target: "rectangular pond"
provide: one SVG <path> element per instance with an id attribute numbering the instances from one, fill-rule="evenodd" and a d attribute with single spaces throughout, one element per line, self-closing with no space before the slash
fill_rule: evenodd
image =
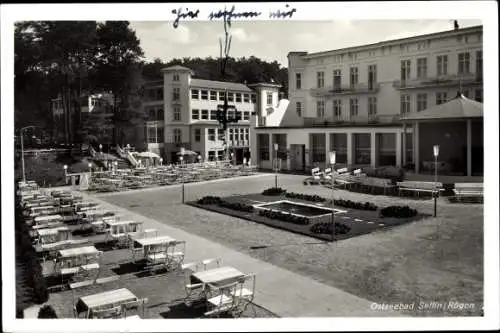
<path id="1" fill-rule="evenodd" d="M 329 216 L 332 212 L 332 209 L 330 208 L 307 204 L 289 201 L 287 200 L 284 200 L 261 204 L 254 205 L 255 208 L 260 209 L 265 209 L 274 211 L 278 211 L 284 213 L 311 218 L 323 216 L 328 214 Z M 345 210 L 334 209 L 335 214 L 341 213 L 345 213 Z"/>

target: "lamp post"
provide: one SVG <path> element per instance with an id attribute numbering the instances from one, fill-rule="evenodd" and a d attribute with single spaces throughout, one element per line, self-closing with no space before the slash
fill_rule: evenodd
<path id="1" fill-rule="evenodd" d="M 197 157 L 199 165 L 201 163 L 201 159 L 202 159 L 201 155 L 198 155 Z"/>
<path id="2" fill-rule="evenodd" d="M 162 166 L 163 158 L 161 158 L 159 159 L 160 165 L 161 166 Z"/>
<path id="3" fill-rule="evenodd" d="M 30 128 L 34 128 L 36 126 L 27 126 L 20 129 L 21 143 L 21 152 L 22 166 L 23 182 L 26 183 L 25 170 L 24 151 L 24 144 L 23 131 L 26 129 Z"/>
<path id="4" fill-rule="evenodd" d="M 332 241 L 334 241 L 336 237 L 335 236 L 335 225 L 334 212 L 335 214 L 334 205 L 334 167 L 336 160 L 336 151 L 331 151 L 330 153 L 329 151 L 329 156 L 330 166 L 332 170 L 331 175 L 332 186 L 331 199 L 331 205 L 332 213 L 331 217 L 332 227 Z"/>
<path id="5" fill-rule="evenodd" d="M 438 166 L 437 163 L 437 159 L 439 155 L 439 145 L 434 145 L 433 148 L 433 152 L 435 159 L 435 183 L 435 187 L 436 189 L 434 195 L 434 217 L 438 216 L 437 215 L 437 203 L 438 189 L 437 180 L 438 182 L 437 174 L 437 170 Z"/>
<path id="6" fill-rule="evenodd" d="M 65 177 L 65 181 L 67 185 L 68 180 L 67 179 L 67 175 L 68 177 L 67 172 L 68 166 L 66 165 L 63 166 Z"/>
<path id="7" fill-rule="evenodd" d="M 113 175 L 114 174 L 117 172 L 118 168 L 118 162 L 116 161 L 114 161 Z"/>
<path id="8" fill-rule="evenodd" d="M 230 155 L 231 157 L 231 162 L 234 166 L 235 165 L 234 158 L 234 154 L 232 151 Z"/>
<path id="9" fill-rule="evenodd" d="M 278 158 L 277 154 L 278 150 L 278 145 L 276 142 L 274 145 L 275 156 L 274 160 L 275 166 L 274 164 L 275 172 L 275 188 L 279 187 L 278 186 L 278 174 L 277 176 L 278 170 Z"/>
<path id="10" fill-rule="evenodd" d="M 179 159 L 181 163 L 181 174 L 182 190 L 182 202 L 183 204 L 185 199 L 184 188 L 184 172 L 182 168 L 183 162 L 183 156 L 180 156 Z"/>
<path id="11" fill-rule="evenodd" d="M 89 183 L 91 183 L 92 179 L 92 163 L 88 163 L 89 171 Z"/>

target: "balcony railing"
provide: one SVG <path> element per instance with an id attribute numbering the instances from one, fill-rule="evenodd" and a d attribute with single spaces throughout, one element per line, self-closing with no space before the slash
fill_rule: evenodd
<path id="1" fill-rule="evenodd" d="M 412 78 L 405 80 L 397 80 L 393 81 L 393 87 L 397 89 L 414 89 L 428 87 L 451 86 L 473 84 L 482 82 L 482 77 L 473 73 L 469 73 L 467 74 L 443 75 L 439 76 L 422 78 Z"/>
<path id="2" fill-rule="evenodd" d="M 330 96 L 344 95 L 359 94 L 366 94 L 377 93 L 380 89 L 380 85 L 376 81 L 371 83 L 361 83 L 350 85 L 334 85 L 321 88 L 314 88 L 309 90 L 313 96 L 325 96 L 323 97 Z"/>
<path id="3" fill-rule="evenodd" d="M 376 124 L 387 124 L 387 125 L 399 123 L 400 117 L 399 115 L 368 115 L 358 116 L 343 115 L 339 116 L 319 118 L 304 118 L 304 127 L 330 127 L 348 125 L 353 126 L 357 125 Z"/>

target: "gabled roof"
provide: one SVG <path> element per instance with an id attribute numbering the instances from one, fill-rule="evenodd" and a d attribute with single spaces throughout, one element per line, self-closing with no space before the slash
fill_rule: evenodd
<path id="1" fill-rule="evenodd" d="M 457 97 L 447 102 L 427 109 L 401 118 L 403 122 L 407 121 L 426 120 L 453 119 L 482 118 L 483 116 L 483 104 L 465 97 L 460 93 Z"/>
<path id="2" fill-rule="evenodd" d="M 193 72 L 192 70 L 186 67 L 178 65 L 174 65 L 174 66 L 167 67 L 162 69 L 163 72 L 168 71 L 188 71 Z"/>
<path id="3" fill-rule="evenodd" d="M 228 82 L 199 79 L 191 79 L 190 85 L 193 87 L 212 89 L 217 89 L 222 90 L 226 89 L 236 91 L 248 92 L 252 92 L 254 91 L 244 84 Z"/>

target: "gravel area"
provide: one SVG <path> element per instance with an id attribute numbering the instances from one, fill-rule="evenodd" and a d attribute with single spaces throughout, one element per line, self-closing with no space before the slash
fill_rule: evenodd
<path id="1" fill-rule="evenodd" d="M 483 300 L 483 204 L 450 204 L 443 197 L 438 200 L 438 218 L 431 217 L 405 225 L 332 243 L 327 243 L 308 237 L 181 204 L 181 186 L 168 186 L 159 188 L 124 193 L 99 195 L 100 198 L 166 224 L 174 226 L 215 241 L 249 255 L 346 291 L 360 297 L 379 303 L 415 303 L 417 308 L 421 302 L 429 303 L 433 302 L 446 303 L 456 301 L 474 305 L 467 309 L 457 310 L 450 307 L 422 309 L 410 313 L 419 316 L 436 316 L 479 315 Z M 266 188 L 274 186 L 274 175 L 186 185 L 185 201 L 196 200 L 206 195 L 229 196 L 244 194 L 259 193 Z M 433 214 L 433 201 L 381 196 L 375 196 L 335 189 L 335 198 L 357 201 L 370 201 L 381 207 L 392 205 L 408 205 L 425 214 Z M 327 198 L 331 198 L 331 190 L 320 185 L 312 186 L 302 184 L 303 176 L 279 175 L 279 185 L 291 192 L 317 194 Z M 254 246 L 263 246 L 259 249 L 251 250 Z"/>

